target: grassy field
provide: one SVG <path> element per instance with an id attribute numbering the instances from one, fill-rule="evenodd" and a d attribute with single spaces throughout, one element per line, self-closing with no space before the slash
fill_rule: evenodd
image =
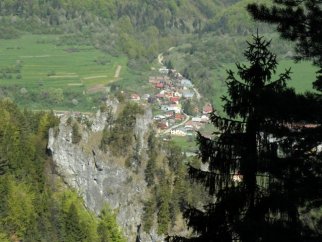
<path id="1" fill-rule="evenodd" d="M 279 62 L 276 74 L 273 78 L 273 80 L 277 78 L 279 74 L 285 71 L 285 69 L 291 68 L 291 79 L 288 83 L 288 86 L 293 88 L 299 93 L 303 93 L 309 91 L 313 91 L 312 83 L 315 79 L 315 73 L 318 69 L 309 62 L 303 62 L 295 63 L 291 60 L 283 60 Z M 225 64 L 222 68 L 215 70 L 215 75 L 214 84 L 216 92 L 213 98 L 213 102 L 217 109 L 221 110 L 220 106 L 222 105 L 221 97 L 226 94 L 226 86 L 225 81 L 227 77 L 226 70 L 232 70 L 236 72 L 237 69 L 234 63 L 230 64 Z"/>
<path id="2" fill-rule="evenodd" d="M 197 145 L 195 141 L 195 136 L 189 137 L 190 136 L 182 137 L 177 136 L 173 136 L 172 135 L 171 140 L 179 146 L 181 147 L 184 152 L 194 152 L 198 149 Z"/>
<path id="3" fill-rule="evenodd" d="M 127 66 L 127 57 L 114 57 L 100 52 L 91 46 L 73 46 L 55 45 L 58 35 L 25 35 L 20 38 L 12 40 L 0 40 L 0 72 L 6 72 L 5 76 L 1 75 L 0 82 L 0 87 L 6 87 L 10 90 L 19 90 L 24 87 L 28 92 L 40 92 L 43 90 L 62 90 L 63 92 L 74 93 L 80 99 L 79 95 L 91 95 L 98 92 L 105 91 L 105 87 L 112 82 L 130 76 Z M 53 103 L 53 108 L 60 107 L 64 108 L 67 104 L 63 102 L 61 103 Z M 19 93 L 10 93 L 14 97 L 19 96 Z M 119 76 L 115 76 L 116 71 L 119 67 Z M 11 69 L 19 69 L 17 73 L 9 70 Z M 66 102 L 71 100 L 64 100 Z"/>
<path id="4" fill-rule="evenodd" d="M 118 65 L 122 65 L 122 72 L 126 67 L 127 58 L 123 57 L 117 57 L 107 56 L 90 46 L 58 46 L 53 43 L 58 36 L 42 35 L 26 35 L 21 38 L 13 40 L 0 40 L 0 68 L 14 65 L 20 62 L 22 65 L 22 79 L 18 80 L 2 80 L 1 84 L 20 84 L 29 87 L 38 87 L 41 80 L 44 86 L 51 87 L 67 87 L 71 84 L 81 84 L 88 88 L 98 84 L 106 84 L 115 79 L 114 77 L 116 69 Z M 95 61 L 104 59 L 106 63 L 103 66 Z"/>

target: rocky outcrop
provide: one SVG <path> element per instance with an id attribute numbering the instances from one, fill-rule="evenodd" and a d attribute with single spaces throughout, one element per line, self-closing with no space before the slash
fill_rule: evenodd
<path id="1" fill-rule="evenodd" d="M 99 109 L 94 118 L 91 118 L 92 123 L 91 128 L 91 130 L 95 132 L 102 131 L 104 128 L 106 124 L 106 121 L 109 119 L 110 115 L 115 115 L 119 102 L 115 99 L 110 100 L 106 101 L 106 110 L 104 111 L 102 111 Z"/>
<path id="2" fill-rule="evenodd" d="M 49 137 L 48 148 L 51 152 L 58 173 L 69 186 L 77 190 L 84 200 L 86 206 L 97 214 L 99 213 L 104 203 L 108 203 L 117 213 L 117 220 L 119 224 L 123 229 L 128 241 L 135 241 L 138 229 L 142 223 L 141 219 L 143 212 L 143 205 L 144 199 L 147 193 L 147 187 L 141 172 L 135 174 L 130 170 L 124 167 L 117 159 L 109 155 L 109 152 L 104 153 L 96 147 L 88 144 L 90 137 L 104 128 L 104 113 L 99 113 L 96 117 L 90 130 L 84 128 L 82 136 L 82 141 L 77 145 L 71 143 L 72 128 L 66 124 L 66 118 L 61 118 L 61 122 L 59 126 L 59 131 L 55 135 L 53 129 L 49 129 Z M 135 129 L 136 140 L 140 143 L 141 152 L 143 152 L 145 145 L 144 138 L 149 129 L 149 125 L 152 121 L 152 114 L 150 109 L 137 118 Z M 147 234 L 141 230 L 140 235 L 141 241 L 162 241 L 162 238 L 157 235 L 154 230 Z"/>

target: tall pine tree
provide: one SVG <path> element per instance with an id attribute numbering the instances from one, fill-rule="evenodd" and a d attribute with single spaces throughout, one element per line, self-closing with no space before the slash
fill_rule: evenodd
<path id="1" fill-rule="evenodd" d="M 301 115 L 294 112 L 289 107 L 288 99 L 296 100 L 295 106 L 303 99 L 295 95 L 294 91 L 286 87 L 286 83 L 289 79 L 290 69 L 280 74 L 276 80 L 272 80 L 277 66 L 276 56 L 268 50 L 270 43 L 255 35 L 244 54 L 250 64 L 237 64 L 238 79 L 233 71 L 228 71 L 227 85 L 228 89 L 228 97 L 223 97 L 224 107 L 227 117 L 220 117 L 213 113 L 210 120 L 221 131 L 212 139 L 198 135 L 199 148 L 200 156 L 203 162 L 208 164 L 208 170 L 204 171 L 190 167 L 188 172 L 192 178 L 202 183 L 213 197 L 213 202 L 199 208 L 188 208 L 185 213 L 188 223 L 195 233 L 191 238 L 185 238 L 171 237 L 169 241 L 243 241 L 247 242 L 258 241 L 318 241 L 319 237 L 318 233 L 304 224 L 301 219 L 301 208 L 305 207 L 308 202 L 318 197 L 318 187 L 320 183 L 321 164 L 318 164 L 316 172 L 312 172 L 312 164 L 315 164 L 315 156 L 311 157 L 300 141 L 305 129 L 295 129 L 295 123 L 301 119 Z"/>
<path id="2" fill-rule="evenodd" d="M 314 83 L 314 86 L 317 90 L 322 91 L 322 16 L 322 4 L 321 0 L 273 0 L 274 3 L 271 7 L 263 4 L 250 4 L 247 8 L 255 20 L 263 21 L 271 24 L 275 24 L 278 32 L 280 32 L 282 38 L 295 42 L 295 48 L 297 55 L 295 60 L 308 59 L 312 60 L 314 64 L 318 66 L 320 69 L 317 73 L 317 79 Z"/>

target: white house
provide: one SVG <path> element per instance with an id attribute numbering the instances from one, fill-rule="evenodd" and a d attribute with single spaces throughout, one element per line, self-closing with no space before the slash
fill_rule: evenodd
<path id="1" fill-rule="evenodd" d="M 189 99 L 193 98 L 194 94 L 195 93 L 189 90 L 184 90 L 182 94 L 184 98 L 188 98 Z"/>
<path id="2" fill-rule="evenodd" d="M 159 71 L 161 74 L 168 74 L 169 73 L 169 69 L 168 69 L 164 67 L 162 68 L 160 68 Z"/>
<path id="3" fill-rule="evenodd" d="M 200 117 L 192 117 L 192 122 L 202 122 L 202 118 Z"/>
<path id="4" fill-rule="evenodd" d="M 206 123 L 210 122 L 209 121 L 209 117 L 205 115 L 202 115 L 201 118 L 201 122 Z"/>
<path id="5" fill-rule="evenodd" d="M 153 119 L 156 120 L 161 120 L 166 118 L 166 116 L 162 115 L 156 115 L 156 117 L 155 115 Z"/>
<path id="6" fill-rule="evenodd" d="M 168 110 L 166 111 L 174 111 L 176 113 L 181 113 L 182 110 L 180 105 L 176 104 L 171 104 L 173 105 L 168 106 Z"/>
<path id="7" fill-rule="evenodd" d="M 191 81 L 187 79 L 183 79 L 182 78 L 181 83 L 182 86 L 190 88 L 194 86 L 193 85 Z"/>
<path id="8" fill-rule="evenodd" d="M 176 136 L 186 136 L 187 134 L 187 132 L 185 130 L 181 129 L 174 129 L 170 131 L 170 134 Z"/>

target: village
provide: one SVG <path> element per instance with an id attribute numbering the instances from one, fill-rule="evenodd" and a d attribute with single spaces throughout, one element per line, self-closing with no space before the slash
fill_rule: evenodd
<path id="1" fill-rule="evenodd" d="M 190 80 L 187 79 L 175 70 L 163 67 L 158 70 L 158 75 L 149 77 L 148 83 L 152 87 L 153 93 L 140 95 L 136 93 L 132 93 L 129 98 L 132 101 L 139 103 L 148 103 L 153 107 L 154 121 L 156 127 L 159 135 L 183 136 L 194 136 L 196 132 L 205 126 L 209 121 L 209 117 L 213 110 L 211 103 L 201 103 L 201 96 Z M 186 113 L 184 107 L 184 103 L 191 102 L 193 100 L 203 104 L 200 109 L 197 105 L 193 107 L 193 115 Z"/>

